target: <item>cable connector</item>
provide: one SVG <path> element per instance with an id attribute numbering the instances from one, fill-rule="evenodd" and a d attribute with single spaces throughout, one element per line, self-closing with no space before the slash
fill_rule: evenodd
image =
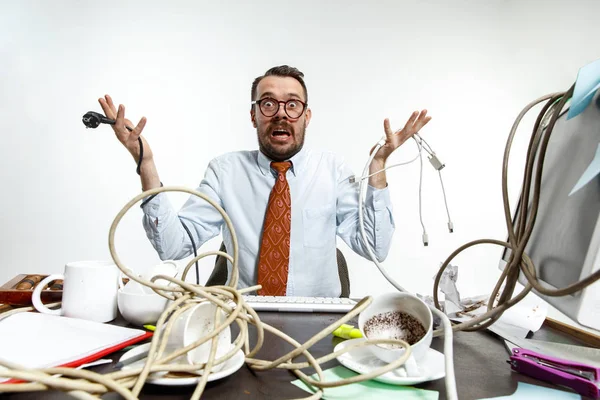
<path id="1" fill-rule="evenodd" d="M 438 158 L 436 154 L 434 153 L 428 158 L 433 167 L 438 171 L 444 168 L 445 166 Z"/>
<path id="2" fill-rule="evenodd" d="M 427 233 L 424 232 L 422 236 L 423 244 L 424 246 L 428 246 L 428 237 Z"/>
<path id="3" fill-rule="evenodd" d="M 386 139 L 387 141 L 385 134 L 377 143 L 380 147 L 385 145 L 386 143 Z"/>
<path id="4" fill-rule="evenodd" d="M 453 233 L 453 224 L 450 220 L 447 225 L 450 233 Z"/>

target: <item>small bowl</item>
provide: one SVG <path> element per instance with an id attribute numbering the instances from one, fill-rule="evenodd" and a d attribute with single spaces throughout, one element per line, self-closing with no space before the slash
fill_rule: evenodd
<path id="1" fill-rule="evenodd" d="M 417 297 L 407 293 L 396 292 L 376 296 L 373 301 L 359 316 L 358 324 L 363 337 L 367 339 L 393 339 L 394 335 L 398 335 L 400 331 L 398 316 L 387 318 L 382 315 L 392 312 L 402 312 L 408 314 L 417 320 L 421 324 L 424 329 L 424 335 L 417 341 L 411 345 L 412 355 L 417 362 L 424 357 L 430 347 L 432 340 L 432 333 L 433 319 L 431 311 L 427 305 Z M 394 362 L 402 356 L 405 350 L 402 348 L 391 348 L 385 345 L 367 346 L 376 357 L 388 363 Z M 365 331 L 365 323 L 375 316 L 379 316 L 377 323 L 377 329 L 371 330 L 371 336 L 367 335 Z"/>
<path id="2" fill-rule="evenodd" d="M 118 306 L 120 312 L 124 319 L 132 324 L 140 326 L 147 324 L 156 324 L 167 305 L 168 299 L 161 296 L 155 293 L 150 294 L 134 293 L 126 292 L 120 289 L 117 296 Z"/>

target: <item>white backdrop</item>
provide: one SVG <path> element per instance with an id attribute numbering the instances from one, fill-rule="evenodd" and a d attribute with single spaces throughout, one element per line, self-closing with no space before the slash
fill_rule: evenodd
<path id="1" fill-rule="evenodd" d="M 423 195 L 424 220 L 431 240 L 428 248 L 422 245 L 418 209 L 418 163 L 388 172 L 397 227 L 392 250 L 384 265 L 403 286 L 412 291 L 431 295 L 432 278 L 439 266 L 454 249 L 471 240 L 482 238 L 504 239 L 506 234 L 501 199 L 501 161 L 507 135 L 514 118 L 526 103 L 546 93 L 568 89 L 581 66 L 597 58 L 599 1 L 436 0 L 418 1 L 191 1 L 165 2 L 5 1 L 0 1 L 0 183 L 0 284 L 21 272 L 60 273 L 67 261 L 108 258 L 108 230 L 119 209 L 141 190 L 134 163 L 107 126 L 86 131 L 80 117 L 88 110 L 101 111 L 96 99 L 106 93 L 127 106 L 127 115 L 136 122 L 143 115 L 149 119 L 144 133 L 154 151 L 161 180 L 167 185 L 197 186 L 210 159 L 227 151 L 257 148 L 255 132 L 249 121 L 250 86 L 253 79 L 274 65 L 289 64 L 305 72 L 313 118 L 307 132 L 306 146 L 337 151 L 359 174 L 371 147 L 382 136 L 382 119 L 389 117 L 397 129 L 415 108 L 427 108 L 434 120 L 421 132 L 446 164 L 443 175 L 455 231 L 450 235 L 437 173 L 425 163 Z M 460 266 L 459 286 L 462 296 L 489 293 L 498 274 L 499 247 L 480 246 L 463 253 L 454 262 Z M 136 206 L 119 226 L 117 247 L 124 262 L 141 270 L 159 261 L 141 227 L 141 210 Z M 349 263 L 353 297 L 392 289 L 370 262 L 355 255 L 340 242 Z M 514 146 L 510 187 L 513 205 L 518 197 L 528 132 L 533 120 L 528 118 Z M 410 143 L 394 154 L 390 163 L 412 158 L 416 148 Z M 203 262 L 202 279 L 207 278 L 214 260 Z M 178 207 L 188 196 L 175 194 L 171 198 Z M 217 249 L 220 240 L 215 238 L 202 249 Z"/>

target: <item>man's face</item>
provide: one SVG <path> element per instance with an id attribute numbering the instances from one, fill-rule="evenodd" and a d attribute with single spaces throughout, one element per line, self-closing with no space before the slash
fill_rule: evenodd
<path id="1" fill-rule="evenodd" d="M 305 130 L 309 123 L 311 116 L 311 110 L 307 109 L 297 118 L 289 118 L 284 109 L 284 104 L 280 102 L 278 112 L 272 117 L 264 116 L 257 105 L 253 106 L 251 112 L 251 120 L 257 132 L 260 151 L 274 161 L 281 161 L 289 159 L 302 149 L 304 142 Z M 295 79 L 291 77 L 267 76 L 260 81 L 257 88 L 256 101 L 267 97 L 283 102 L 294 99 L 306 102 L 302 85 Z"/>

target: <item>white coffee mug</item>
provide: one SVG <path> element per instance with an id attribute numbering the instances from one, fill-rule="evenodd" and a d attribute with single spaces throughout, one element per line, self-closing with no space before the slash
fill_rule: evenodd
<path id="1" fill-rule="evenodd" d="M 424 336 L 419 340 L 411 345 L 411 355 L 404 366 L 409 376 L 414 376 L 418 375 L 418 369 L 416 364 L 425 357 L 431 345 L 433 334 L 433 317 L 428 305 L 416 296 L 406 293 L 395 292 L 378 295 L 374 297 L 373 301 L 359 316 L 358 322 L 359 328 L 364 337 L 370 339 L 387 339 L 397 335 L 397 329 L 396 322 L 390 319 L 386 322 L 380 322 L 381 328 L 378 329 L 369 337 L 365 331 L 365 325 L 372 317 L 392 312 L 402 312 L 408 314 L 414 318 L 421 324 L 424 330 Z M 402 348 L 393 348 L 383 345 L 375 345 L 368 347 L 375 356 L 388 363 L 393 362 L 402 356 L 405 350 Z"/>
<path id="2" fill-rule="evenodd" d="M 174 323 L 167 341 L 165 355 L 193 343 L 215 330 L 216 305 L 207 301 L 193 306 L 181 314 Z M 182 364 L 198 364 L 207 362 L 211 351 L 211 340 L 210 340 L 172 361 L 173 363 Z M 230 327 L 228 326 L 218 334 L 217 347 L 215 360 L 221 358 L 231 350 L 231 334 Z M 221 363 L 212 367 L 213 372 L 221 370 L 225 363 Z M 219 318 L 221 322 L 225 320 L 227 316 L 225 312 L 221 310 Z"/>
<path id="3" fill-rule="evenodd" d="M 119 275 L 119 270 L 113 261 L 79 261 L 65 264 L 64 274 L 53 274 L 41 281 L 36 287 L 32 295 L 32 303 L 36 310 L 43 313 L 102 322 L 112 321 L 117 315 L 117 296 Z M 62 307 L 55 310 L 48 309 L 41 301 L 40 295 L 43 288 L 50 282 L 59 279 L 63 279 Z"/>

